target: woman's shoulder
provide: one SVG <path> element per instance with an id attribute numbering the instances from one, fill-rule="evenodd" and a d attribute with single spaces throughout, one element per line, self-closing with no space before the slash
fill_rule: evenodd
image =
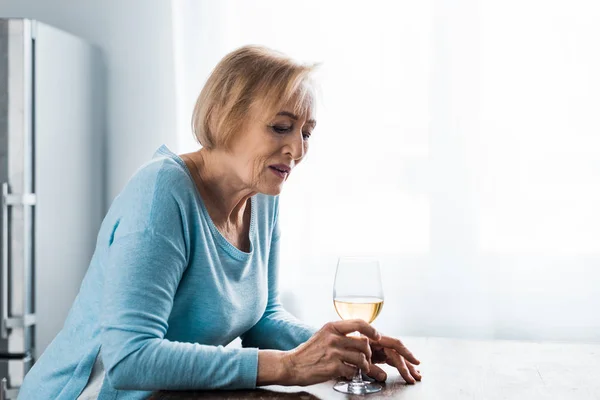
<path id="1" fill-rule="evenodd" d="M 184 165 L 182 165 L 183 161 L 179 162 L 174 154 L 167 150 L 165 146 L 161 146 L 154 155 L 153 158 L 138 168 L 132 176 L 122 192 L 128 194 L 138 194 L 144 196 L 150 194 L 153 196 L 169 195 L 165 197 L 189 196 L 193 194 L 193 183 Z"/>
<path id="2" fill-rule="evenodd" d="M 147 181 L 154 184 L 159 182 L 163 184 L 171 182 L 176 183 L 187 184 L 191 183 L 190 179 L 182 160 L 164 146 L 161 146 L 154 154 L 152 158 L 137 169 L 131 178 L 131 181 Z"/>
<path id="3" fill-rule="evenodd" d="M 172 225 L 174 221 L 187 220 L 186 213 L 193 214 L 196 205 L 194 184 L 184 167 L 174 157 L 164 153 L 160 148 L 155 154 L 153 158 L 137 169 L 110 207 L 115 218 L 122 222 L 128 222 L 128 230 L 140 230 L 149 229 L 153 230 Z"/>

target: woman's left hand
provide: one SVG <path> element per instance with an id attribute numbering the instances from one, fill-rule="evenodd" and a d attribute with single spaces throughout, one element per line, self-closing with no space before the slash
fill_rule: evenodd
<path id="1" fill-rule="evenodd" d="M 421 374 L 417 367 L 420 363 L 404 345 L 399 339 L 386 336 L 382 336 L 378 342 L 370 341 L 372 352 L 370 370 L 367 375 L 379 381 L 386 381 L 387 375 L 384 370 L 373 364 L 381 363 L 385 363 L 396 368 L 407 384 L 413 384 L 417 381 L 421 381 Z"/>

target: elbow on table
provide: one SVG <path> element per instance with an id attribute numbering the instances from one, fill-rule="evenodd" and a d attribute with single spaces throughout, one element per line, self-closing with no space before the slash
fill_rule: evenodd
<path id="1" fill-rule="evenodd" d="M 120 390 L 145 390 L 140 387 L 141 382 L 137 382 L 136 374 L 128 374 L 129 369 L 126 364 L 126 359 L 113 365 L 107 366 L 105 371 L 108 382 L 113 389 Z"/>
<path id="2" fill-rule="evenodd" d="M 144 335 L 122 335 L 116 336 L 114 332 L 106 331 L 101 338 L 101 346 L 102 360 L 106 378 L 111 387 L 117 390 L 153 390 L 154 388 L 148 388 L 153 383 L 148 380 L 147 374 L 140 372 L 144 367 L 144 359 L 148 357 L 148 351 L 151 351 L 154 346 L 154 342 L 158 339 Z"/>
<path id="3" fill-rule="evenodd" d="M 147 375 L 140 372 L 140 360 L 144 347 L 140 347 L 132 351 L 125 353 L 123 349 L 115 352 L 107 351 L 105 356 L 103 346 L 103 361 L 107 380 L 111 387 L 117 390 L 152 390 L 153 388 L 146 387 L 151 383 L 147 381 Z"/>

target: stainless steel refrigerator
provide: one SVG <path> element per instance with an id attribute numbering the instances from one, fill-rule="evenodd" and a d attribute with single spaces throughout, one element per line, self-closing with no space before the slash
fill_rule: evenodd
<path id="1" fill-rule="evenodd" d="M 99 52 L 87 43 L 69 34 L 36 21 L 24 19 L 0 19 L 0 183 L 2 188 L 0 222 L 0 379 L 6 378 L 0 389 L 0 398 L 15 398 L 26 373 L 61 328 L 78 290 L 92 255 L 96 234 L 102 219 L 104 190 L 103 167 L 104 127 L 103 67 Z"/>

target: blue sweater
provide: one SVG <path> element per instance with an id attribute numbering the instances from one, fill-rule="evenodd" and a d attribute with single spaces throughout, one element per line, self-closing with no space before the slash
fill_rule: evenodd
<path id="1" fill-rule="evenodd" d="M 251 198 L 250 253 L 241 251 L 229 243 L 216 228 L 209 216 L 184 161 L 162 145 L 151 161 L 139 169 L 113 203 L 102 224 L 91 263 L 63 328 L 26 376 L 18 399 L 76 399 L 88 381 L 96 356 L 99 352 L 106 372 L 98 399 L 143 399 L 155 390 L 228 389 L 256 387 L 258 348 L 289 350 L 307 340 L 315 331 L 296 320 L 281 307 L 277 290 L 278 250 L 279 232 L 277 228 L 278 198 L 259 194 Z M 237 337 L 242 337 L 242 348 L 223 348 Z"/>

